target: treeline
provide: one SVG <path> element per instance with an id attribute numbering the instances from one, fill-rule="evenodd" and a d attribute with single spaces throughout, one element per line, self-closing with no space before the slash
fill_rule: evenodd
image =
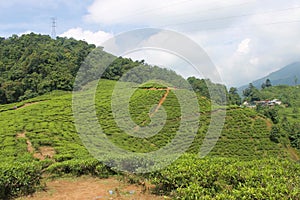
<path id="1" fill-rule="evenodd" d="M 266 79 L 265 83 L 261 84 L 261 88 L 257 88 L 251 83 L 249 83 L 248 87 L 244 90 L 243 91 L 244 101 L 252 102 L 256 101 L 267 100 L 271 100 L 276 98 L 280 98 L 281 101 L 285 104 L 289 106 L 291 105 L 290 98 L 291 93 L 286 91 L 291 89 L 288 88 L 291 86 L 286 85 L 272 86 L 270 79 Z"/>
<path id="2" fill-rule="evenodd" d="M 134 61 L 129 58 L 117 57 L 106 52 L 101 48 L 97 48 L 91 52 L 84 62 L 82 66 L 83 66 L 78 72 L 76 81 L 74 85 L 75 89 L 79 89 L 86 84 L 94 80 L 99 80 L 100 78 L 112 80 L 117 80 L 125 82 L 143 83 L 154 80 L 161 80 L 165 82 L 171 86 L 185 88 L 189 87 L 186 80 L 175 72 L 169 69 L 163 68 L 158 67 L 147 64 L 144 60 L 138 61 Z"/>
<path id="3" fill-rule="evenodd" d="M 83 85 L 91 81 L 101 78 L 113 80 L 118 80 L 122 77 L 122 81 L 130 81 L 140 83 L 152 79 L 161 79 L 166 80 L 175 86 L 183 86 L 185 83 L 184 79 L 173 71 L 146 64 L 144 61 L 133 61 L 128 58 L 117 57 L 105 52 L 102 48 L 98 48 L 94 45 L 89 44 L 84 41 L 79 41 L 72 38 L 57 37 L 54 41 L 50 36 L 31 33 L 29 34 L 20 36 L 14 35 L 6 39 L 0 37 L 0 104 L 10 103 L 25 100 L 55 90 L 63 90 L 68 91 L 72 90 L 75 78 L 81 66 L 88 66 L 84 72 L 85 76 L 81 76 L 80 84 Z M 105 66 L 105 71 L 99 75 L 99 66 Z M 104 65 L 108 63 L 108 68 Z"/>
<path id="4" fill-rule="evenodd" d="M 50 36 L 42 35 L 32 33 L 30 34 L 20 36 L 14 35 L 6 39 L 1 37 L 0 42 L 0 104 L 19 101 L 37 96 L 53 90 L 71 90 L 75 76 L 81 64 L 85 58 L 95 47 L 94 45 L 90 45 L 83 41 L 78 41 L 74 39 L 70 39 L 59 37 L 55 40 L 51 39 Z"/>
<path id="5" fill-rule="evenodd" d="M 220 105 L 241 105 L 241 97 L 239 96 L 237 88 L 233 87 L 231 87 L 228 91 L 225 85 L 217 83 L 213 83 L 211 80 L 207 79 L 200 79 L 193 77 L 189 77 L 187 80 L 192 87 L 194 91 L 200 94 L 200 95 L 212 100 L 216 103 Z"/>
<path id="6" fill-rule="evenodd" d="M 153 79 L 159 79 L 164 80 L 176 87 L 185 88 L 189 87 L 184 79 L 173 71 L 146 64 L 144 60 L 140 61 L 133 61 L 128 58 L 116 57 L 105 52 L 102 48 L 98 48 L 94 45 L 89 44 L 84 41 L 80 41 L 70 38 L 57 37 L 55 40 L 46 35 L 30 33 L 25 35 L 20 36 L 14 35 L 6 39 L 0 37 L 0 104 L 10 103 L 20 101 L 40 95 L 55 90 L 64 90 L 69 91 L 73 89 L 74 81 L 79 69 L 83 65 L 87 68 L 81 73 L 86 74 L 79 79 L 80 86 L 99 78 L 103 78 L 113 80 L 118 80 L 122 77 L 122 81 L 128 81 L 140 83 Z M 240 99 L 235 88 L 231 89 L 228 94 L 225 86 L 220 84 L 214 84 L 210 80 L 198 79 L 191 77 L 188 80 L 194 90 L 207 98 L 212 98 L 217 104 L 240 104 Z M 101 67 L 105 66 L 109 64 L 103 73 L 99 74 Z M 214 93 L 213 97 L 210 93 Z"/>

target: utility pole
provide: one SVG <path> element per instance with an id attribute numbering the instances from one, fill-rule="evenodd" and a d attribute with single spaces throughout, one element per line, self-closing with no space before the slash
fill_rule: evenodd
<path id="1" fill-rule="evenodd" d="M 52 39 L 56 39 L 56 18 L 53 17 L 51 18 L 52 22 L 51 31 L 51 35 Z"/>

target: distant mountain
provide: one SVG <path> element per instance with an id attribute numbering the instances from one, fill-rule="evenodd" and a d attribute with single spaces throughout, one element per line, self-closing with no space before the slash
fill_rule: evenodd
<path id="1" fill-rule="evenodd" d="M 252 82 L 254 86 L 260 89 L 263 82 L 264 83 L 267 80 L 265 79 L 270 79 L 272 85 L 295 85 L 295 78 L 297 78 L 297 84 L 300 84 L 300 62 L 295 62 L 284 67 L 279 70 L 272 73 L 262 78 Z M 241 94 L 243 90 L 249 86 L 247 85 L 243 85 L 245 86 L 242 86 L 238 89 Z"/>

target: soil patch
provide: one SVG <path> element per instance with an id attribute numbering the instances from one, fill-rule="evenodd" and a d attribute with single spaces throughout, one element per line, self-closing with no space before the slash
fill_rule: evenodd
<path id="1" fill-rule="evenodd" d="M 166 92 L 160 100 L 156 108 L 150 115 L 151 118 L 159 109 L 165 101 L 170 91 L 170 88 L 168 88 L 164 90 L 166 90 Z"/>
<path id="2" fill-rule="evenodd" d="M 298 161 L 300 160 L 299 156 L 295 149 L 294 149 L 290 147 L 288 147 L 287 150 L 293 160 Z"/>
<path id="3" fill-rule="evenodd" d="M 267 127 L 270 132 L 272 128 L 272 124 L 271 121 L 267 119 L 266 122 Z"/>
<path id="4" fill-rule="evenodd" d="M 35 153 L 34 156 L 34 157 L 39 159 L 42 160 L 46 159 L 47 158 L 53 158 L 54 154 L 55 156 L 55 151 L 53 147 L 48 146 L 44 146 L 39 148 L 39 152 Z"/>
<path id="5" fill-rule="evenodd" d="M 56 153 L 53 147 L 47 146 L 39 147 L 39 151 L 37 153 L 34 148 L 31 142 L 26 136 L 26 132 L 25 131 L 16 135 L 16 138 L 26 138 L 27 150 L 29 153 L 33 153 L 33 157 L 39 159 L 39 160 L 43 160 L 47 158 L 52 158 L 55 154 Z"/>
<path id="6" fill-rule="evenodd" d="M 118 180 L 115 178 L 101 179 L 89 177 L 81 177 L 74 179 L 60 179 L 51 181 L 47 183 L 46 191 L 38 192 L 30 196 L 26 197 L 18 198 L 18 200 L 78 200 L 104 200 L 108 199 L 125 200 L 161 200 L 165 199 L 164 197 L 151 194 L 148 192 L 144 193 L 142 186 L 133 185 L 127 184 Z"/>

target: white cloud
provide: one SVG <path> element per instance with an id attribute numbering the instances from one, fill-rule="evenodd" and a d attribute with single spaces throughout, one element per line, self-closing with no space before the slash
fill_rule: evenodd
<path id="1" fill-rule="evenodd" d="M 250 61 L 251 64 L 254 65 L 258 65 L 259 63 L 259 58 L 255 57 L 256 58 L 251 58 Z"/>
<path id="2" fill-rule="evenodd" d="M 81 28 L 74 28 L 67 31 L 60 35 L 62 37 L 73 37 L 74 39 L 83 40 L 89 43 L 94 44 L 98 46 L 113 36 L 113 34 L 102 31 L 93 32 L 88 30 L 84 30 Z"/>
<path id="3" fill-rule="evenodd" d="M 230 13 L 237 8 L 241 11 L 245 9 L 247 10 L 255 0 L 246 2 L 242 2 L 239 0 L 215 1 L 203 1 L 205 0 L 197 1 L 168 1 L 154 0 L 150 1 L 130 0 L 110 1 L 112 0 L 95 0 L 92 5 L 88 9 L 88 13 L 85 17 L 87 21 L 107 25 L 118 24 L 155 26 L 182 23 L 186 22 L 188 20 L 204 20 L 211 17 L 216 18 Z"/>
<path id="4" fill-rule="evenodd" d="M 237 51 L 237 53 L 244 54 L 248 54 L 250 50 L 249 44 L 251 41 L 251 39 L 247 38 L 248 39 L 244 39 L 239 45 Z"/>
<path id="5" fill-rule="evenodd" d="M 87 1 L 75 0 L 31 0 L 25 1 L 17 0 L 2 1 L 0 5 L 2 19 L 6 19 L 0 24 L 1 34 L 7 36 L 13 33 L 22 33 L 27 30 L 50 33 L 50 17 L 54 14 L 58 19 L 57 33 L 65 32 L 59 36 L 73 37 L 98 45 L 113 36 L 110 32 L 117 33 L 137 28 L 152 27 L 165 28 L 180 32 L 196 41 L 208 54 L 212 61 L 216 64 L 223 79 L 227 84 L 236 86 L 248 83 L 294 61 L 299 61 L 300 44 L 299 40 L 300 30 L 300 5 L 299 0 L 266 0 L 262 1 L 256 0 L 215 0 L 211 1 L 197 0 L 169 0 L 165 1 L 157 0 L 146 1 L 136 0 L 91 0 Z M 163 59 L 172 66 L 179 65 L 177 60 L 162 54 L 162 56 L 156 55 L 156 60 Z M 124 44 L 134 43 L 135 36 Z M 174 43 L 175 46 L 183 46 L 186 44 Z M 95 27 L 102 27 L 99 32 Z M 118 49 L 120 44 L 116 43 L 116 49 Z M 20 13 L 15 16 L 11 13 Z"/>
<path id="6" fill-rule="evenodd" d="M 113 1 L 109 0 L 94 0 L 93 4 L 88 7 L 88 13 L 85 17 L 86 22 L 116 29 L 122 31 L 132 28 L 154 27 L 167 28 L 186 34 L 203 47 L 217 67 L 225 83 L 236 86 L 248 83 L 292 62 L 299 60 L 300 45 L 299 42 L 300 28 L 298 20 L 300 19 L 300 8 L 299 0 L 280 0 L 276 1 L 270 0 L 259 1 L 255 0 L 251 1 L 234 0 L 224 1 L 210 1 L 198 0 L 166 1 L 154 0 L 150 1 L 128 0 Z"/>

